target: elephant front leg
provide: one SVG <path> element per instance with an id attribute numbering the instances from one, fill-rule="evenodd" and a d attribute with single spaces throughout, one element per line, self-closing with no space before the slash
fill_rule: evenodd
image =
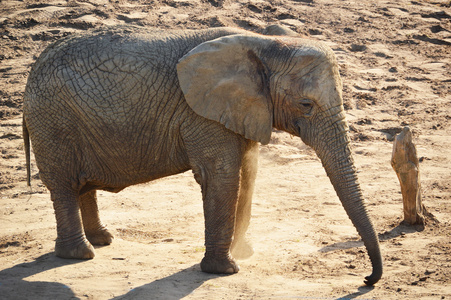
<path id="1" fill-rule="evenodd" d="M 96 191 L 94 190 L 84 194 L 79 197 L 79 204 L 80 206 L 83 224 L 85 234 L 90 243 L 94 245 L 110 245 L 114 237 L 102 223 L 100 220 L 97 202 Z"/>
<path id="2" fill-rule="evenodd" d="M 94 257 L 94 249 L 93 247 L 86 238 L 83 230 L 78 201 L 78 196 L 76 193 L 68 192 L 51 192 L 57 224 L 57 237 L 55 247 L 55 254 L 60 257 L 65 258 L 86 259 L 90 259 Z"/>
<path id="3" fill-rule="evenodd" d="M 201 263 L 201 268 L 203 272 L 229 274 L 239 272 L 239 266 L 232 257 L 230 253 L 230 249 L 234 231 L 236 207 L 239 184 L 238 171 L 236 175 L 231 178 L 225 178 L 219 174 L 213 174 L 212 177 L 202 182 L 202 189 L 204 205 L 205 231 L 205 242 L 206 250 L 205 255 Z"/>

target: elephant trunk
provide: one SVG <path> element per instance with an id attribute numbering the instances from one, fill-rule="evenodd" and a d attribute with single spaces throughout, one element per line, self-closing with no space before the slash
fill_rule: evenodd
<path id="1" fill-rule="evenodd" d="M 373 270 L 371 275 L 365 278 L 365 284 L 369 285 L 373 285 L 381 278 L 383 269 L 382 264 L 382 259 L 380 251 L 378 238 L 364 204 L 363 197 L 352 161 L 348 159 L 342 166 L 342 169 L 337 171 L 332 172 L 326 171 L 345 210 L 361 237 L 367 250 L 369 256 L 372 263 Z M 339 169 L 336 166 L 331 169 Z"/>
<path id="2" fill-rule="evenodd" d="M 334 188 L 347 214 L 360 235 L 368 252 L 372 264 L 373 270 L 371 275 L 365 278 L 365 285 L 373 285 L 381 278 L 383 267 L 378 238 L 371 221 L 366 210 L 363 197 L 357 176 L 352 156 L 347 133 L 347 125 L 344 117 L 344 113 L 342 110 L 335 113 L 335 121 L 329 122 L 320 122 L 326 126 L 321 129 L 322 133 L 312 138 L 312 144 L 319 157 Z"/>

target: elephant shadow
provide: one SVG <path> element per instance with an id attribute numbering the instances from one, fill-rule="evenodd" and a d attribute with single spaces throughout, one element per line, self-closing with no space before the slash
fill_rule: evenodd
<path id="1" fill-rule="evenodd" d="M 47 253 L 37 258 L 33 261 L 19 264 L 7 269 L 0 271 L 0 291 L 1 299 L 27 299 L 36 298 L 43 299 L 47 298 L 56 299 L 79 299 L 74 293 L 69 286 L 58 282 L 30 281 L 24 279 L 36 274 L 69 265 L 83 262 L 83 260 L 71 260 L 58 258 L 52 253 Z M 181 299 L 191 294 L 204 283 L 212 279 L 230 275 L 209 274 L 201 272 L 199 263 L 178 272 L 144 285 L 135 288 L 123 295 L 113 298 L 115 300 L 140 299 L 155 299 L 176 300 Z M 352 299 L 370 292 L 374 288 L 365 286 L 359 288 L 357 292 L 336 299 Z"/>
<path id="2" fill-rule="evenodd" d="M 53 252 L 42 255 L 31 262 L 21 263 L 0 271 L 0 299 L 27 299 L 36 298 L 43 299 L 47 298 L 52 299 L 79 299 L 68 285 L 56 282 L 36 281 L 27 281 L 25 278 L 60 267 L 83 262 L 85 260 L 63 259 L 56 257 Z M 181 299 L 192 293 L 206 281 L 219 277 L 228 276 L 200 272 L 200 266 L 197 264 L 170 275 L 133 289 L 126 294 L 113 299 L 156 299 Z"/>
<path id="3" fill-rule="evenodd" d="M 113 298 L 114 300 L 137 299 L 163 299 L 172 300 L 181 299 L 191 294 L 204 283 L 209 280 L 220 277 L 229 276 L 229 275 L 210 274 L 201 272 L 199 263 L 166 277 L 156 280 L 152 282 L 130 290 L 127 294 Z"/>
<path id="4" fill-rule="evenodd" d="M 352 299 L 353 299 L 364 295 L 374 290 L 374 286 L 361 286 L 363 287 L 359 287 L 357 292 L 351 293 L 347 295 L 336 298 L 333 299 L 337 300 Z"/>
<path id="5" fill-rule="evenodd" d="M 64 284 L 56 282 L 34 281 L 27 281 L 26 278 L 42 272 L 68 265 L 74 264 L 82 262 L 82 260 L 68 260 L 59 258 L 54 255 L 54 253 L 47 253 L 37 258 L 31 262 L 27 262 L 15 265 L 13 267 L 6 269 L 0 271 L 0 298 L 5 299 L 29 299 L 34 298 L 71 299 L 78 299 L 70 287 Z"/>
<path id="6" fill-rule="evenodd" d="M 379 239 L 381 242 L 393 239 L 400 236 L 404 236 L 411 233 L 420 232 L 424 230 L 424 225 L 411 225 L 404 223 L 406 222 L 402 222 L 392 229 L 378 235 Z M 365 246 L 362 240 L 351 240 L 353 241 L 348 241 L 335 243 L 324 247 L 319 250 L 319 252 L 325 253 L 338 250 L 336 249 L 348 249 L 361 247 Z"/>
<path id="7" fill-rule="evenodd" d="M 197 264 L 161 279 L 156 280 L 152 282 L 133 289 L 126 294 L 112 299 L 113 300 L 144 299 L 154 299 L 177 300 L 185 298 L 191 294 L 204 283 L 211 279 L 213 279 L 230 275 L 207 274 L 207 273 L 200 272 L 199 264 Z M 331 300 L 336 299 L 353 299 L 366 294 L 375 289 L 371 286 L 362 286 L 355 292 L 342 297 L 334 298 L 330 298 Z"/>

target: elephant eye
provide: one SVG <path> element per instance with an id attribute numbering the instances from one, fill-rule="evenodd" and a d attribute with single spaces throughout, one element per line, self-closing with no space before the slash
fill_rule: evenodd
<path id="1" fill-rule="evenodd" d="M 299 105 L 300 109 L 304 115 L 308 116 L 311 115 L 313 108 L 313 101 L 309 99 L 303 99 L 299 101 Z"/>

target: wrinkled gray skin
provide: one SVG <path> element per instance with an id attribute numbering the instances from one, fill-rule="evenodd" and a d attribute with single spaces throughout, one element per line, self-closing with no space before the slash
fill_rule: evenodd
<path id="1" fill-rule="evenodd" d="M 251 201 L 257 166 L 258 143 L 268 144 L 273 127 L 298 136 L 316 151 L 348 215 L 363 239 L 373 266 L 373 273 L 364 281 L 369 285 L 376 283 L 382 276 L 382 261 L 377 237 L 366 211 L 351 153 L 342 101 L 341 83 L 335 58 L 331 50 L 322 44 L 290 36 L 280 37 L 259 35 L 236 29 L 224 28 L 193 31 L 162 31 L 128 27 L 96 31 L 84 36 L 73 36 L 59 41 L 47 48 L 36 62 L 29 76 L 24 98 L 24 137 L 29 165 L 29 138 L 32 142 L 41 179 L 51 193 L 57 221 L 56 255 L 66 258 L 94 258 L 94 245 L 111 244 L 113 237 L 99 219 L 95 190 L 119 191 L 128 186 L 191 170 L 201 187 L 204 206 L 206 254 L 201 263 L 202 271 L 214 273 L 235 273 L 240 269 L 231 255 L 238 258 L 252 255 L 252 249 L 243 239 L 250 221 Z"/>

